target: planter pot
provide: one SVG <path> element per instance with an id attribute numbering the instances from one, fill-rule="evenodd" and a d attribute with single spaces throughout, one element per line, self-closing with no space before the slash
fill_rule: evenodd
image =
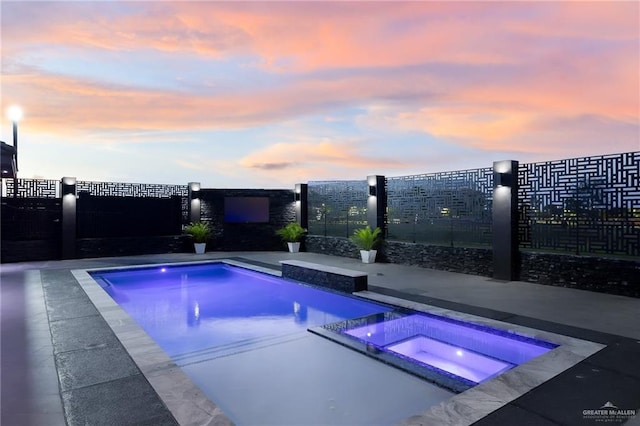
<path id="1" fill-rule="evenodd" d="M 299 252 L 300 246 L 300 242 L 289 242 L 287 243 L 289 250 L 290 253 L 295 253 Z"/>
<path id="2" fill-rule="evenodd" d="M 206 243 L 194 243 L 195 253 L 198 254 L 203 254 L 205 253 Z"/>
<path id="3" fill-rule="evenodd" d="M 363 263 L 374 263 L 376 258 L 377 250 L 360 250 L 361 258 Z"/>

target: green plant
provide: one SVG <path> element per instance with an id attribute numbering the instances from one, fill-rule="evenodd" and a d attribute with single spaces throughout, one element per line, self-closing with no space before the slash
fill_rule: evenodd
<path id="1" fill-rule="evenodd" d="M 294 222 L 288 224 L 284 227 L 276 231 L 276 234 L 281 237 L 284 242 L 299 242 L 307 231 L 308 230 L 302 228 L 298 223 Z"/>
<path id="2" fill-rule="evenodd" d="M 372 250 L 379 244 L 381 235 L 381 229 L 377 226 L 373 231 L 368 225 L 364 228 L 356 229 L 350 238 L 351 241 L 361 250 Z"/>
<path id="3" fill-rule="evenodd" d="M 208 223 L 202 222 L 193 222 L 185 227 L 185 233 L 189 235 L 193 238 L 194 243 L 206 243 L 210 237 L 212 233 L 212 231 Z"/>

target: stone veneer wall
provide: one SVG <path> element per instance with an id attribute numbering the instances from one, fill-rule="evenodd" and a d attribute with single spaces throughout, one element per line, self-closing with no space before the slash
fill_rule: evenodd
<path id="1" fill-rule="evenodd" d="M 485 248 L 475 248 L 453 247 L 391 241 L 385 241 L 380 260 L 392 263 L 421 266 L 427 268 L 442 270 L 474 275 L 493 276 L 493 263 L 492 250 Z"/>
<path id="2" fill-rule="evenodd" d="M 309 263 L 302 265 L 292 264 L 293 262 L 282 261 L 282 277 L 295 281 L 299 281 L 347 293 L 351 293 L 355 292 L 368 290 L 368 277 L 366 273 L 321 265 Z"/>
<path id="3" fill-rule="evenodd" d="M 520 251 L 520 281 L 587 290 L 633 297 L 640 297 L 640 260 L 622 259 L 547 253 L 536 253 Z M 378 261 L 398 264 L 415 265 L 427 268 L 492 277 L 493 273 L 492 249 L 437 246 L 393 241 L 386 241 L 378 254 Z M 359 258 L 359 254 L 354 244 L 346 238 L 308 235 L 305 240 L 306 251 L 353 258 Z"/>
<path id="4" fill-rule="evenodd" d="M 330 255 L 343 257 L 360 258 L 359 252 L 355 244 L 351 242 L 348 238 L 342 237 L 328 237 L 312 235 L 306 235 L 301 248 L 305 251 Z"/>
<path id="5" fill-rule="evenodd" d="M 214 230 L 215 237 L 211 245 L 214 250 L 237 251 L 247 250 L 264 251 L 275 251 L 286 250 L 287 246 L 275 232 L 282 227 L 296 220 L 293 190 L 245 189 L 202 189 L 200 193 L 201 203 L 201 221 L 210 223 Z M 224 217 L 224 203 L 225 197 L 269 197 L 269 223 L 226 223 Z"/>
<path id="6" fill-rule="evenodd" d="M 520 251 L 521 261 L 521 280 L 535 283 L 580 289 L 634 297 L 640 297 L 640 260 L 632 260 L 586 256 L 580 256 L 564 254 L 539 253 Z"/>
<path id="7" fill-rule="evenodd" d="M 391 241 L 385 241 L 382 247 L 378 251 L 377 261 L 399 264 L 414 265 L 429 268 L 469 274 L 492 276 L 493 270 L 492 250 L 488 249 L 466 248 L 439 246 Z M 306 251 L 353 258 L 360 258 L 359 252 L 356 246 L 347 238 L 308 235 L 305 239 L 305 245 Z"/>

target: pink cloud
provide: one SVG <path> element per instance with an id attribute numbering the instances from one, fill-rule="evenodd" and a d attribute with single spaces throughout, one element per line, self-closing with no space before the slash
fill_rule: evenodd
<path id="1" fill-rule="evenodd" d="M 4 14 L 3 23 L 3 107 L 16 99 L 29 107 L 29 127 L 35 132 L 84 135 L 103 130 L 177 130 L 249 128 L 316 114 L 333 117 L 335 109 L 352 107 L 368 109 L 373 116 L 359 124 L 374 127 L 373 123 L 403 132 L 420 131 L 452 143 L 491 150 L 557 150 L 563 144 L 576 151 L 588 143 L 612 143 L 621 150 L 637 149 L 640 108 L 638 33 L 639 4 L 635 2 L 543 2 L 539 3 L 445 2 L 255 2 L 164 2 L 114 3 L 65 2 L 34 5 L 15 3 L 10 6 L 29 13 L 30 25 L 21 25 Z M 193 55 L 218 61 L 252 55 L 257 58 L 251 66 L 290 78 L 276 87 L 248 90 L 241 88 L 215 94 L 154 90 L 58 75 L 23 66 L 34 48 L 37 54 L 55 57 L 61 48 L 81 52 L 106 50 L 135 55 L 139 50 L 170 52 L 177 63 L 185 56 Z M 345 144 L 305 142 L 293 146 L 308 156 L 287 160 L 288 144 L 280 144 L 243 158 L 240 163 L 258 173 L 274 173 L 295 168 L 301 173 L 330 165 L 347 169 L 347 159 L 356 158 L 356 167 L 376 166 L 378 160 L 360 157 Z M 392 105 L 373 113 L 372 105 Z"/>
<path id="2" fill-rule="evenodd" d="M 390 98 L 409 93 L 410 89 L 407 81 L 391 79 L 382 88 L 378 78 L 353 76 L 328 80 L 315 79 L 298 81 L 285 86 L 248 91 L 240 90 L 224 94 L 187 94 L 176 91 L 130 87 L 46 73 L 35 69 L 28 69 L 21 73 L 6 74 L 3 79 L 4 90 L 3 105 L 19 98 L 23 105 L 28 105 L 31 129 L 35 131 L 75 133 L 108 130 L 186 130 L 243 128 L 278 122 L 301 115 L 319 113 L 324 115 L 336 107 L 363 104 L 374 98 Z"/>
<path id="3" fill-rule="evenodd" d="M 340 141 L 328 140 L 315 141 L 276 143 L 264 148 L 254 151 L 240 159 L 238 164 L 247 172 L 266 179 L 274 179 L 280 182 L 302 181 L 335 178 L 335 176 L 348 176 L 359 179 L 376 171 L 393 169 L 401 170 L 416 164 L 412 161 L 401 160 L 363 155 L 365 142 L 346 140 Z"/>
<path id="4" fill-rule="evenodd" d="M 239 163 L 244 167 L 269 171 L 274 170 L 280 170 L 317 164 L 331 164 L 345 167 L 363 169 L 373 169 L 383 167 L 399 167 L 403 162 L 391 159 L 374 158 L 361 154 L 362 143 L 355 141 L 344 141 L 340 142 L 325 140 L 316 142 L 275 143 L 265 148 L 255 151 L 241 159 Z"/>
<path id="5" fill-rule="evenodd" d="M 36 25 L 20 26 L 6 19 L 4 35 L 24 45 L 32 45 L 36 43 L 117 50 L 135 50 L 143 46 L 148 49 L 182 53 L 190 52 L 217 57 L 252 52 L 262 57 L 264 65 L 275 64 L 282 58 L 291 59 L 286 70 L 299 72 L 325 68 L 400 66 L 427 62 L 474 63 L 509 63 L 514 61 L 514 54 L 522 51 L 524 44 L 538 38 L 581 36 L 617 39 L 637 35 L 637 4 L 591 4 L 587 7 L 576 3 L 517 4 L 496 4 L 480 2 L 339 2 L 329 4 L 308 2 L 168 2 L 87 4 L 71 2 L 44 4 L 45 12 L 29 17 Z"/>

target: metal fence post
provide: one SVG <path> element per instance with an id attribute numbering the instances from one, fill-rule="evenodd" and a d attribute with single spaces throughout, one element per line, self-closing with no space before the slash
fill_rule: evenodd
<path id="1" fill-rule="evenodd" d="M 493 252 L 494 278 L 504 280 L 517 280 L 519 275 L 519 256 L 517 228 L 518 224 L 518 162 L 511 160 L 493 162 Z"/>
<path id="2" fill-rule="evenodd" d="M 189 216 L 189 222 L 193 223 L 201 221 L 201 199 L 200 192 L 201 188 L 199 182 L 189 182 L 188 185 Z"/>
<path id="3" fill-rule="evenodd" d="M 62 202 L 61 242 L 62 246 L 61 251 L 62 259 L 72 259 L 76 257 L 76 240 L 77 208 L 76 185 L 76 177 L 63 177 L 60 183 Z"/>
<path id="4" fill-rule="evenodd" d="M 368 188 L 367 209 L 367 221 L 369 226 L 373 229 L 379 227 L 382 231 L 382 236 L 386 238 L 386 226 L 385 215 L 387 207 L 386 180 L 384 175 L 371 175 L 367 177 Z"/>
<path id="5" fill-rule="evenodd" d="M 296 222 L 303 228 L 308 229 L 308 184 L 295 184 L 294 191 L 295 212 L 296 216 Z"/>

